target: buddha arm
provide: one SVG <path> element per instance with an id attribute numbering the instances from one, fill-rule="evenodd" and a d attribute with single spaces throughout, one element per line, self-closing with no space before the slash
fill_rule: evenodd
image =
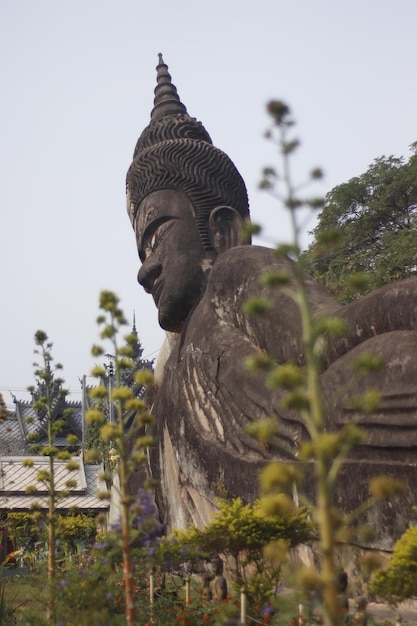
<path id="1" fill-rule="evenodd" d="M 371 337 L 392 331 L 403 330 L 417 330 L 417 279 L 412 278 L 396 283 L 392 283 L 370 293 L 339 309 L 335 314 L 347 322 L 348 330 L 346 337 L 331 344 L 327 352 L 327 364 L 331 363 L 354 347 L 365 341 Z"/>

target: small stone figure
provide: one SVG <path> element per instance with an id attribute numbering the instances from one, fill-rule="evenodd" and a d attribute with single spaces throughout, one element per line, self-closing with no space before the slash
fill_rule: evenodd
<path id="1" fill-rule="evenodd" d="M 203 595 L 207 597 L 208 600 L 212 600 L 213 596 L 212 590 L 211 589 L 211 585 L 212 577 L 208 572 L 203 575 Z"/>
<path id="2" fill-rule="evenodd" d="M 223 562 L 220 558 L 213 560 L 213 566 L 215 577 L 213 583 L 213 600 L 216 602 L 220 602 L 226 599 L 228 594 L 227 582 L 223 574 Z"/>
<path id="3" fill-rule="evenodd" d="M 339 600 L 340 606 L 342 610 L 344 618 L 347 619 L 349 612 L 349 600 L 347 591 L 348 583 L 348 576 L 346 572 L 342 571 L 338 577 L 338 585 Z"/>

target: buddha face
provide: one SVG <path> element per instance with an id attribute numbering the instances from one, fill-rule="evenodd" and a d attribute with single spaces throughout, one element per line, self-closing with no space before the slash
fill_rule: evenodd
<path id="1" fill-rule="evenodd" d="M 201 297 L 206 285 L 207 276 L 212 266 L 214 253 L 210 254 L 203 247 L 197 227 L 193 207 L 186 195 L 174 190 L 163 190 L 150 193 L 140 204 L 135 224 L 135 230 L 138 250 L 142 265 L 138 274 L 138 281 L 153 298 L 158 309 L 159 325 L 167 331 L 180 332 L 191 310 Z"/>

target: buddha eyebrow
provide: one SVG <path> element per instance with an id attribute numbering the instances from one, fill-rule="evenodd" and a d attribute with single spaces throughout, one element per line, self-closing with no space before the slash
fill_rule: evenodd
<path id="1" fill-rule="evenodd" d="M 166 222 L 177 218 L 173 216 L 164 216 L 155 219 L 151 223 L 147 225 L 142 236 L 142 241 L 145 242 L 152 237 L 155 232 L 159 227 L 161 225 Z"/>
<path id="2" fill-rule="evenodd" d="M 141 243 L 139 253 L 140 258 L 145 257 L 145 250 L 149 242 L 159 227 L 163 224 L 169 221 L 172 221 L 178 219 L 174 216 L 168 216 L 170 215 L 157 218 L 150 223 L 146 226 L 141 239 Z"/>

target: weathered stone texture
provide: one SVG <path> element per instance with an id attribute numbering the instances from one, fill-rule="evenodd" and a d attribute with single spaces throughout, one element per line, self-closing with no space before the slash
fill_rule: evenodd
<path id="1" fill-rule="evenodd" d="M 127 203 L 142 265 L 137 279 L 155 301 L 161 326 L 169 332 L 169 344 L 163 349 L 157 369 L 158 388 L 153 408 L 157 421 L 157 445 L 151 456 L 152 472 L 160 479 L 159 504 L 168 529 L 207 522 L 215 508 L 216 495 L 254 500 L 258 492 L 257 477 L 260 468 L 271 458 L 296 459 L 300 442 L 308 433 L 300 415 L 282 408 L 282 391 L 266 387 L 263 374 L 248 372 L 244 361 L 257 351 L 267 352 L 279 363 L 305 363 L 301 318 L 296 298 L 296 280 L 293 262 L 264 247 L 244 245 L 244 222 L 250 218 L 245 185 L 229 157 L 215 147 L 201 123 L 190 117 L 179 98 L 165 64 L 160 56 L 151 122 L 139 138 L 127 177 Z M 372 545 L 386 550 L 413 519 L 412 507 L 417 501 L 417 278 L 385 287 L 344 307 L 309 276 L 305 277 L 312 315 L 337 315 L 348 323 L 346 338 L 323 345 L 321 382 L 331 429 L 337 429 L 354 418 L 350 400 L 371 387 L 381 392 L 381 406 L 362 420 L 366 436 L 343 468 L 337 487 L 337 502 L 344 511 L 351 511 L 367 497 L 369 478 L 384 472 L 404 480 L 407 492 L 401 503 L 386 503 L 366 514 L 369 522 L 381 532 Z M 277 421 L 277 436 L 265 447 L 245 434 L 245 426 L 252 421 L 274 416 Z M 355 374 L 354 359 L 369 352 L 383 357 L 385 368 L 363 380 Z M 259 278 L 267 271 L 286 272 L 292 281 L 286 290 L 262 286 Z M 265 297 L 272 307 L 264 316 L 247 316 L 242 305 L 252 296 Z M 312 495 L 313 473 L 311 466 L 306 472 L 305 491 Z"/>

